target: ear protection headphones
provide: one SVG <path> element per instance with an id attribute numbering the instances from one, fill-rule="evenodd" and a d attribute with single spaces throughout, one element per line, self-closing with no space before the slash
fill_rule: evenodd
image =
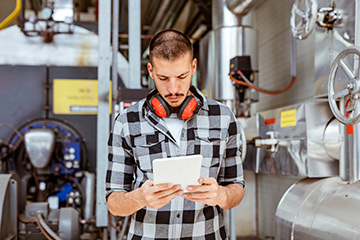
<path id="1" fill-rule="evenodd" d="M 165 118 L 169 117 L 171 113 L 171 109 L 169 104 L 166 101 L 161 95 L 157 93 L 157 90 L 154 91 L 148 95 L 147 99 L 148 105 L 152 111 L 156 113 L 159 117 Z M 185 120 L 190 118 L 195 114 L 198 112 L 202 105 L 202 103 L 198 104 L 198 103 L 194 96 L 190 95 L 185 98 L 185 99 L 182 104 L 181 104 L 177 113 L 177 117 L 181 120 Z"/>

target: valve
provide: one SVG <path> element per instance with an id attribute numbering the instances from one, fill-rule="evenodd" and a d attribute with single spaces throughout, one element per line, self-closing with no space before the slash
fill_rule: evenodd
<path id="1" fill-rule="evenodd" d="M 316 0 L 295 0 L 295 1 L 292 6 L 290 23 L 293 36 L 299 40 L 305 39 L 306 38 L 310 35 L 313 30 L 314 29 L 317 18 L 317 9 L 318 5 Z"/>
<path id="2" fill-rule="evenodd" d="M 255 139 L 255 147 L 259 148 L 263 146 L 267 146 L 267 150 L 272 153 L 276 152 L 276 147 L 279 141 L 275 138 L 275 132 L 273 131 L 269 131 L 265 134 L 270 137 L 267 139 Z"/>
<path id="3" fill-rule="evenodd" d="M 359 104 L 360 84 L 359 79 L 360 65 L 359 61 L 360 57 L 360 48 L 356 47 L 351 47 L 341 52 L 334 61 L 331 67 L 328 82 L 328 99 L 330 107 L 335 117 L 342 123 L 346 125 L 353 125 L 360 122 L 360 108 Z M 352 63 L 352 67 L 348 65 Z"/>

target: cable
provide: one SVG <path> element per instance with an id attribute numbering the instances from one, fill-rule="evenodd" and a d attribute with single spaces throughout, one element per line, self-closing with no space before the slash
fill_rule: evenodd
<path id="1" fill-rule="evenodd" d="M 62 240 L 47 224 L 43 218 L 42 214 L 44 213 L 41 211 L 37 211 L 37 213 L 36 213 L 38 221 L 40 225 L 39 226 L 43 227 L 50 236 L 56 240 Z"/>
<path id="2" fill-rule="evenodd" d="M 276 95 L 284 92 L 291 88 L 293 84 L 294 84 L 296 80 L 296 76 L 293 76 L 291 81 L 285 88 L 276 90 L 268 90 L 256 87 L 257 86 L 254 86 L 252 82 L 248 80 L 244 74 L 239 70 L 237 72 L 244 81 L 242 81 L 238 80 L 233 77 L 234 73 L 230 73 L 230 79 L 234 82 L 241 85 L 249 87 L 257 91 L 265 94 Z"/>
<path id="3" fill-rule="evenodd" d="M 115 226 L 114 225 L 112 222 L 111 215 L 112 214 L 108 213 L 108 221 L 111 227 L 115 229 L 118 233 L 121 233 L 121 230 Z"/>
<path id="4" fill-rule="evenodd" d="M 51 240 L 53 239 L 46 233 L 46 232 L 41 225 L 38 219 L 36 218 L 24 219 L 20 217 L 22 216 L 18 215 L 19 220 L 22 222 L 27 224 L 28 223 L 34 222 L 34 220 L 37 224 L 40 230 L 46 238 L 46 239 Z"/>

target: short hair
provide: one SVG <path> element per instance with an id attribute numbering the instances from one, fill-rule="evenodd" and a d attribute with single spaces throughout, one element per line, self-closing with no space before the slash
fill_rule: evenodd
<path id="1" fill-rule="evenodd" d="M 149 46 L 149 51 L 150 63 L 153 64 L 154 57 L 164 59 L 171 61 L 175 60 L 181 57 L 187 53 L 190 53 L 191 59 L 193 58 L 193 47 L 191 42 L 188 37 L 184 34 L 176 30 L 169 29 L 160 32 L 155 35 L 151 40 Z"/>

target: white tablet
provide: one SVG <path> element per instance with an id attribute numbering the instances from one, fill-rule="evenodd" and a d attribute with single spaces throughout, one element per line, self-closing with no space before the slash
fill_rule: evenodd
<path id="1" fill-rule="evenodd" d="M 200 177 L 201 168 L 202 160 L 202 155 L 193 155 L 189 156 L 183 156 L 170 158 L 156 159 L 153 162 L 153 168 L 154 184 L 168 183 L 177 184 L 181 184 L 183 190 L 187 193 L 186 187 L 189 185 L 199 185 L 198 180 Z"/>

